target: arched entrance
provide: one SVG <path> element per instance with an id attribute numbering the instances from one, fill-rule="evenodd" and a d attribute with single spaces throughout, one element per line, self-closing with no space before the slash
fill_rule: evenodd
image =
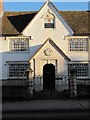
<path id="1" fill-rule="evenodd" d="M 52 64 L 45 64 L 43 68 L 43 87 L 44 91 L 45 89 L 54 90 L 55 88 L 55 66 Z"/>

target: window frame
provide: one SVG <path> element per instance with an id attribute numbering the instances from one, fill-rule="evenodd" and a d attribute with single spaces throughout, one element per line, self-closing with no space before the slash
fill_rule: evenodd
<path id="1" fill-rule="evenodd" d="M 76 75 L 77 78 L 88 78 L 88 72 L 89 72 L 89 68 L 88 68 L 89 63 L 87 62 L 87 63 L 68 63 L 68 75 L 70 75 L 70 69 L 69 66 L 74 66 L 74 67 L 77 72 L 76 74 L 78 74 Z M 83 69 L 81 69 L 83 65 L 84 67 Z M 80 67 L 77 66 L 79 65 Z M 84 75 L 82 75 L 84 73 Z M 85 70 L 87 70 L 85 71 Z M 85 66 L 86 65 L 86 66 Z M 81 75 L 80 75 L 81 74 Z"/>
<path id="2" fill-rule="evenodd" d="M 72 38 L 68 38 L 68 51 L 71 52 L 78 52 L 76 51 L 81 52 L 88 52 L 88 38 L 82 38 L 78 37 L 80 38 L 76 37 L 75 38 L 73 37 L 74 38 L 70 37 Z M 74 44 L 71 43 L 72 41 L 73 43 Z M 78 41 L 79 41 L 79 42 L 78 43 Z M 86 45 L 86 46 L 85 47 L 85 45 Z M 72 47 L 73 46 L 75 47 Z"/>
<path id="3" fill-rule="evenodd" d="M 20 52 L 21 53 L 25 52 L 29 52 L 29 39 L 31 38 L 27 37 L 9 37 L 8 40 L 8 52 L 14 53 L 12 52 L 16 53 L 14 52 L 19 53 Z M 15 39 L 19 41 L 18 39 L 22 39 L 26 39 L 27 43 L 26 50 L 10 50 L 10 42 L 14 39 Z M 24 41 L 25 41 L 26 40 L 24 40 Z M 21 47 L 21 46 L 20 45 L 20 47 Z"/>
<path id="4" fill-rule="evenodd" d="M 10 73 L 9 64 L 27 64 L 27 69 L 31 67 L 30 66 L 29 62 L 25 61 L 9 61 L 8 64 L 8 79 L 27 79 L 27 72 L 26 74 L 25 72 L 26 76 L 25 75 L 23 76 L 10 76 Z M 21 68 L 18 69 L 19 71 L 20 74 L 22 71 L 20 71 Z M 15 71 L 12 72 L 15 73 Z M 17 72 L 18 72 L 18 71 L 17 70 Z"/>
<path id="5" fill-rule="evenodd" d="M 48 28 L 53 28 L 54 30 L 55 26 L 55 19 L 54 18 L 49 20 L 53 21 L 51 22 L 50 23 L 45 21 L 46 20 L 47 20 L 45 17 L 44 21 L 44 26 L 45 30 L 46 28 L 50 29 Z M 50 27 L 47 26 L 48 24 L 49 26 Z"/>

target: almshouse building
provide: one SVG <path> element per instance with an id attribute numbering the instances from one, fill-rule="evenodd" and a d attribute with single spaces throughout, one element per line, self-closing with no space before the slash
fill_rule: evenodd
<path id="1" fill-rule="evenodd" d="M 61 91 L 65 89 L 68 89 L 68 78 L 71 67 L 72 68 L 76 69 L 76 76 L 77 80 L 83 80 L 85 81 L 87 85 L 90 78 L 90 40 L 89 35 L 90 37 L 90 32 L 88 28 L 89 26 L 89 12 L 87 11 L 60 11 L 55 7 L 53 3 L 48 0 L 44 4 L 40 9 L 39 11 L 21 12 L 3 12 L 1 8 L 1 19 L 2 23 L 0 27 L 2 28 L 0 32 L 0 56 L 2 59 L 0 62 L 0 68 L 3 68 L 0 72 L 0 80 L 8 81 L 13 80 L 26 80 L 27 78 L 27 71 L 31 72 L 30 73 L 29 78 L 31 78 L 33 82 L 33 89 L 36 91 L 41 91 L 45 89 L 51 89 L 51 87 L 57 91 Z M 67 87 L 63 87 L 63 83 L 65 83 L 66 81 Z"/>

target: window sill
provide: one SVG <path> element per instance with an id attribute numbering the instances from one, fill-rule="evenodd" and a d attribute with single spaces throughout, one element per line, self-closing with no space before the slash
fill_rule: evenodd
<path id="1" fill-rule="evenodd" d="M 87 51 L 67 51 L 70 52 L 89 52 Z"/>
<path id="2" fill-rule="evenodd" d="M 23 80 L 28 78 L 25 77 L 10 77 L 7 79 L 12 80 Z"/>
<path id="3" fill-rule="evenodd" d="M 78 80 L 85 80 L 89 79 L 88 75 L 87 77 L 81 76 L 82 77 L 77 77 Z"/>
<path id="4" fill-rule="evenodd" d="M 69 51 L 66 53 L 77 53 L 75 54 L 81 53 L 85 53 L 85 54 L 89 52 L 87 51 Z"/>
<path id="5" fill-rule="evenodd" d="M 30 51 L 8 51 L 8 53 L 13 54 L 25 53 L 30 53 Z"/>

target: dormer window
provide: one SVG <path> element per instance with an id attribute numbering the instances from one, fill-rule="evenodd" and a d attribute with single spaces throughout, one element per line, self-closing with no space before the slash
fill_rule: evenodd
<path id="1" fill-rule="evenodd" d="M 51 12 L 50 14 L 49 10 L 43 15 L 44 21 L 44 28 L 54 28 L 55 26 L 55 17 Z"/>

